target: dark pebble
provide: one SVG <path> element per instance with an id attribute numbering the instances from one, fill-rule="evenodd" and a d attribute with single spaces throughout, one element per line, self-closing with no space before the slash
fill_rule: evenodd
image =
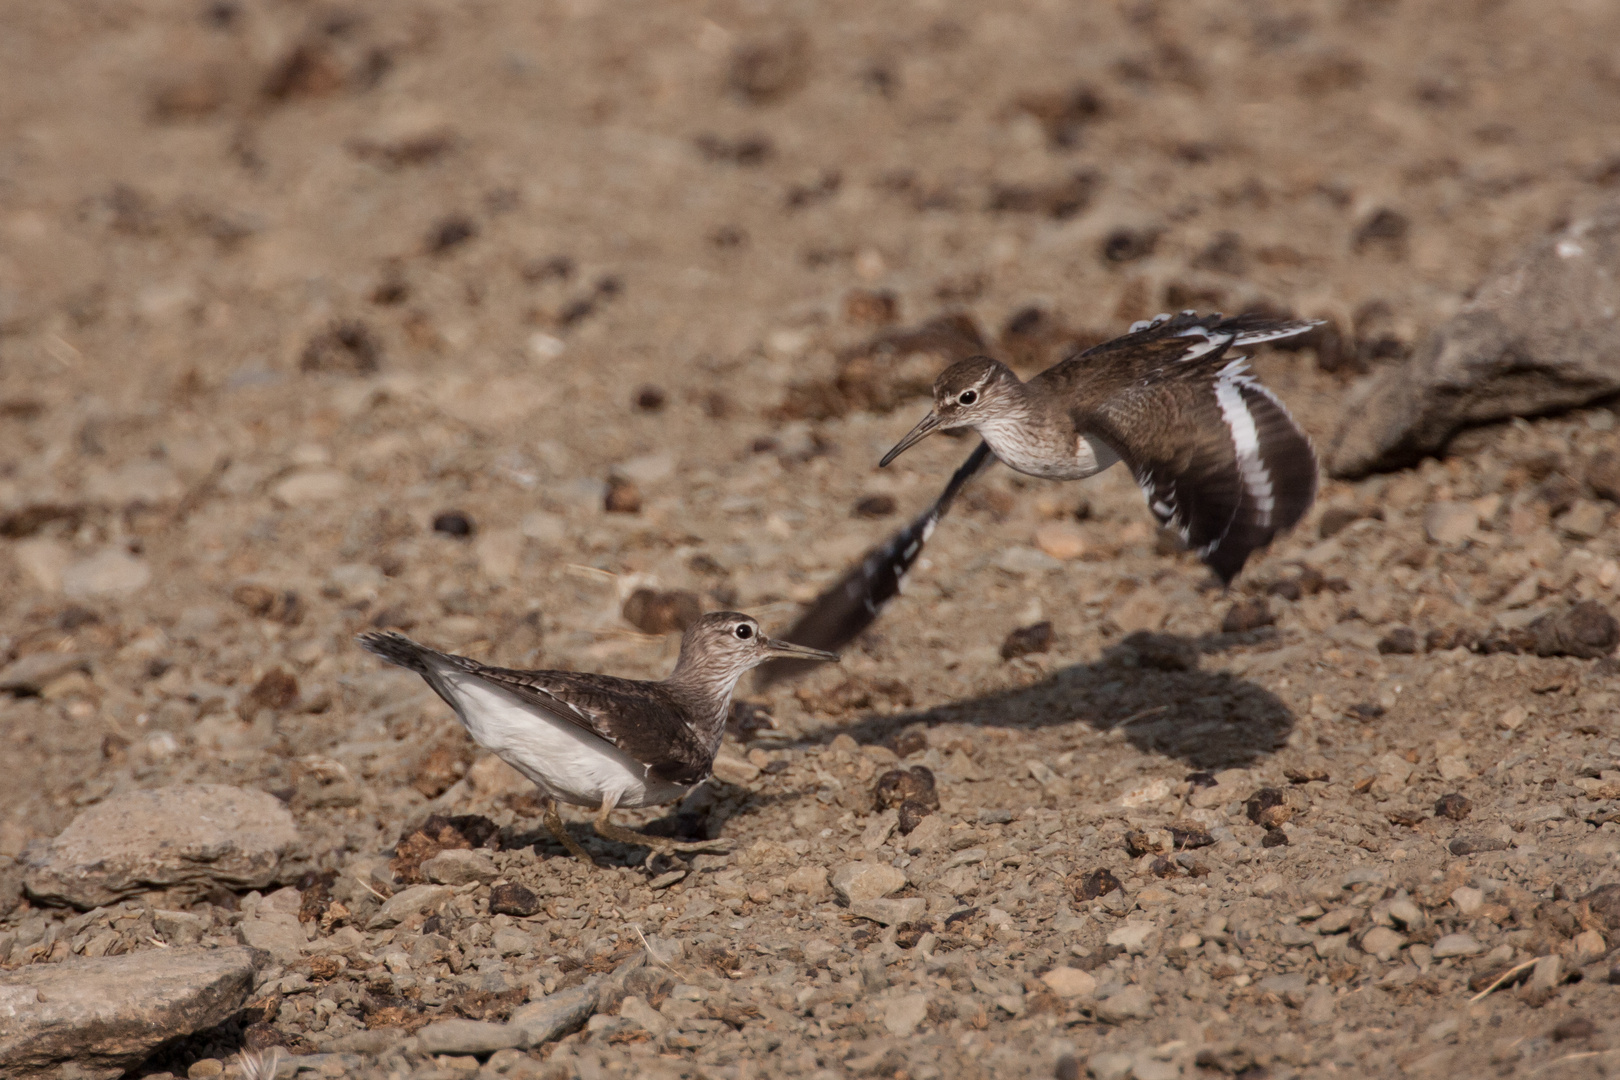
<path id="1" fill-rule="evenodd" d="M 1134 858 L 1139 858 L 1156 850 L 1150 838 L 1145 832 L 1138 830 L 1131 830 L 1125 834 L 1124 841 L 1127 852 Z"/>
<path id="2" fill-rule="evenodd" d="M 1155 633 L 1148 631 L 1137 631 L 1127 636 L 1120 644 L 1120 648 L 1134 655 L 1138 667 L 1167 672 L 1178 672 L 1197 670 L 1199 655 L 1198 646 L 1193 642 L 1172 634 Z"/>
<path id="3" fill-rule="evenodd" d="M 1178 876 L 1181 871 L 1179 866 L 1166 857 L 1161 856 L 1154 859 L 1149 869 L 1151 874 L 1156 877 L 1163 878 Z"/>
<path id="4" fill-rule="evenodd" d="M 907 799 L 900 804 L 898 815 L 898 830 L 903 835 L 908 835 L 933 811 L 926 803 L 915 799 Z"/>
<path id="5" fill-rule="evenodd" d="M 1434 805 L 1434 812 L 1436 816 L 1444 817 L 1454 821 L 1460 821 L 1466 818 L 1471 811 L 1472 807 L 1471 801 L 1466 797 L 1458 793 L 1447 793 L 1439 798 Z"/>
<path id="6" fill-rule="evenodd" d="M 1586 466 L 1585 479 L 1587 485 L 1595 495 L 1608 501 L 1620 503 L 1620 453 L 1613 451 L 1602 451 L 1595 455 Z"/>
<path id="7" fill-rule="evenodd" d="M 1120 881 L 1112 872 L 1105 868 L 1100 868 L 1082 876 L 1075 888 L 1075 898 L 1082 900 L 1091 900 L 1122 888 Z"/>
<path id="8" fill-rule="evenodd" d="M 1372 720 L 1382 717 L 1386 711 L 1383 707 L 1375 703 L 1361 702 L 1350 706 L 1350 712 L 1363 720 Z"/>
<path id="9" fill-rule="evenodd" d="M 1003 808 L 986 808 L 979 811 L 977 817 L 978 823 L 982 825 L 1001 824 L 1010 823 L 1013 819 L 1014 815 L 1011 810 Z"/>
<path id="10" fill-rule="evenodd" d="M 1353 247 L 1358 252 L 1373 248 L 1384 249 L 1393 255 L 1402 251 L 1410 229 L 1409 219 L 1399 211 L 1387 208 L 1380 208 L 1374 212 L 1354 231 Z"/>
<path id="11" fill-rule="evenodd" d="M 1496 838 L 1463 836 L 1452 839 L 1448 845 L 1449 852 L 1455 856 L 1462 856 L 1477 853 L 1500 851 L 1508 848 L 1508 842 Z"/>
<path id="12" fill-rule="evenodd" d="M 494 885 L 489 892 L 489 910 L 492 915 L 501 914 L 518 917 L 527 917 L 536 914 L 540 909 L 540 900 L 530 889 L 516 883 Z"/>
<path id="13" fill-rule="evenodd" d="M 610 513 L 636 514 L 640 512 L 642 505 L 642 497 L 638 487 L 630 480 L 620 477 L 614 477 L 609 480 L 608 489 L 604 499 L 604 509 Z"/>
<path id="14" fill-rule="evenodd" d="M 654 635 L 682 632 L 702 616 L 702 605 L 698 595 L 685 591 L 660 591 L 643 588 L 634 591 L 626 601 L 622 610 L 623 617 L 643 633 Z"/>
<path id="15" fill-rule="evenodd" d="M 1613 966 L 1609 971 L 1607 980 L 1610 985 L 1620 985 L 1620 966 Z"/>
<path id="16" fill-rule="evenodd" d="M 1320 517 L 1318 529 L 1320 538 L 1326 540 L 1336 535 L 1352 524 L 1366 516 L 1361 510 L 1351 507 L 1336 506 L 1325 509 Z"/>
<path id="17" fill-rule="evenodd" d="M 656 412 L 663 409 L 667 400 L 665 392 L 659 387 L 652 385 L 646 385 L 637 390 L 634 400 L 636 408 L 646 412 Z"/>
<path id="18" fill-rule="evenodd" d="M 1388 811 L 1385 816 L 1392 824 L 1409 828 L 1415 828 L 1425 820 L 1424 815 L 1417 808 L 1404 808 Z"/>
<path id="19" fill-rule="evenodd" d="M 1263 598 L 1257 597 L 1234 602 L 1223 619 L 1222 633 L 1240 633 L 1254 630 L 1275 624 L 1275 616 L 1271 611 Z"/>
<path id="20" fill-rule="evenodd" d="M 1328 773 L 1320 767 L 1307 766 L 1307 767 L 1284 769 L 1284 775 L 1292 784 L 1302 784 L 1312 782 L 1327 782 L 1330 778 Z"/>
<path id="21" fill-rule="evenodd" d="M 442 254 L 462 245 L 474 238 L 477 234 L 477 226 L 472 220 L 463 216 L 453 216 L 443 220 L 434 226 L 429 235 L 426 246 L 428 251 L 433 254 Z"/>
<path id="22" fill-rule="evenodd" d="M 1395 627 L 1377 642 L 1377 651 L 1381 654 L 1411 655 L 1418 653 L 1419 643 L 1416 633 L 1409 627 Z"/>
<path id="23" fill-rule="evenodd" d="M 1598 1028 L 1593 1021 L 1583 1016 L 1577 1016 L 1566 1020 L 1557 1025 L 1551 1032 L 1552 1038 L 1556 1041 L 1565 1041 L 1589 1038 L 1597 1033 Z"/>
<path id="24" fill-rule="evenodd" d="M 237 708 L 244 719 L 251 720 L 262 709 L 278 712 L 291 707 L 299 698 L 299 685 L 295 676 L 282 668 L 276 666 L 264 674 L 255 684 Z"/>
<path id="25" fill-rule="evenodd" d="M 1113 231 L 1105 239 L 1102 246 L 1102 257 L 1106 263 L 1126 263 L 1139 260 L 1152 254 L 1157 244 L 1158 234 L 1154 229 L 1137 230 L 1122 228 Z"/>
<path id="26" fill-rule="evenodd" d="M 307 373 L 329 373 L 353 375 L 365 375 L 377 371 L 381 364 L 382 348 L 380 341 L 365 322 L 351 319 L 338 321 L 309 340 L 300 356 L 300 370 Z"/>
<path id="27" fill-rule="evenodd" d="M 873 326 L 886 325 L 896 322 L 899 316 L 899 302 L 895 294 L 888 290 L 853 289 L 844 298 L 844 316 L 846 321 L 852 324 Z"/>
<path id="28" fill-rule="evenodd" d="M 1285 831 L 1280 828 L 1271 828 L 1266 831 L 1261 841 L 1264 848 L 1270 848 L 1288 845 L 1289 840 Z"/>
<path id="29" fill-rule="evenodd" d="M 1053 624 L 1049 621 L 1042 621 L 1032 625 L 1016 629 L 1009 633 L 1001 646 L 1000 655 L 1006 661 L 1022 656 L 1048 652 L 1053 639 Z"/>
<path id="30" fill-rule="evenodd" d="M 898 757 L 904 758 L 927 749 L 927 740 L 926 731 L 918 725 L 901 731 L 894 736 L 891 742 L 891 748 Z"/>
<path id="31" fill-rule="evenodd" d="M 1189 822 L 1171 824 L 1168 829 L 1171 835 L 1174 847 L 1178 850 L 1188 850 L 1210 846 L 1215 843 L 1212 836 L 1203 826 Z"/>
<path id="32" fill-rule="evenodd" d="M 1285 798 L 1282 792 L 1275 788 L 1266 787 L 1258 790 L 1244 803 L 1245 811 L 1250 821 L 1259 824 L 1265 824 L 1263 819 L 1267 812 L 1285 805 Z"/>
<path id="33" fill-rule="evenodd" d="M 811 64 L 811 40 L 802 29 L 791 28 L 773 37 L 756 39 L 739 44 L 733 51 L 726 80 L 730 91 L 749 104 L 760 105 L 780 100 L 797 91 L 808 80 Z"/>
<path id="34" fill-rule="evenodd" d="M 435 516 L 431 527 L 436 532 L 460 539 L 470 538 L 475 533 L 475 525 L 468 515 L 459 511 L 448 511 Z"/>
<path id="35" fill-rule="evenodd" d="M 897 501 L 892 495 L 884 494 L 875 494 L 862 497 L 854 506 L 852 510 L 852 517 L 874 519 L 891 515 L 897 510 Z"/>
<path id="36" fill-rule="evenodd" d="M 1054 1066 L 1053 1080 L 1080 1080 L 1083 1072 L 1078 1058 L 1071 1054 L 1065 1054 L 1058 1059 Z"/>
<path id="37" fill-rule="evenodd" d="M 902 805 L 907 802 L 914 802 L 931 810 L 937 810 L 940 804 L 934 775 L 927 767 L 918 765 L 907 769 L 892 769 L 880 775 L 873 789 L 874 804 L 879 811 Z"/>
<path id="38" fill-rule="evenodd" d="M 1585 659 L 1593 659 L 1610 655 L 1620 643 L 1620 624 L 1598 600 L 1585 600 L 1563 611 L 1542 616 L 1528 627 L 1534 635 L 1534 652 L 1541 657 L 1567 656 Z"/>

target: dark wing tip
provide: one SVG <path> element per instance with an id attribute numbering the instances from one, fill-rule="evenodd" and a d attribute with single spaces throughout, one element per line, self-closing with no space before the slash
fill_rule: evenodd
<path id="1" fill-rule="evenodd" d="M 427 669 L 421 655 L 428 650 L 404 635 L 394 631 L 367 631 L 356 635 L 356 641 L 362 648 L 389 663 L 421 673 Z"/>

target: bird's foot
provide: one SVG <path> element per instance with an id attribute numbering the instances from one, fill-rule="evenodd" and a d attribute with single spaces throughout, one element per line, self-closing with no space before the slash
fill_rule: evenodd
<path id="1" fill-rule="evenodd" d="M 543 822 L 550 833 L 570 854 L 592 866 L 596 865 L 594 858 L 568 832 L 557 810 L 555 801 L 547 799 L 544 805 Z"/>
<path id="2" fill-rule="evenodd" d="M 595 831 L 606 839 L 633 846 L 645 847 L 661 853 L 711 853 L 722 854 L 731 851 L 731 843 L 725 840 L 677 841 L 667 837 L 652 836 L 612 824 L 604 814 L 595 821 Z"/>

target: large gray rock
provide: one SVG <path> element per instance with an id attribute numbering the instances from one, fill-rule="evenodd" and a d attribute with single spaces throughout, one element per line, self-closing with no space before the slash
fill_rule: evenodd
<path id="1" fill-rule="evenodd" d="M 149 890 L 180 888 L 204 892 L 216 884 L 233 889 L 263 888 L 278 879 L 283 861 L 298 845 L 299 835 L 292 815 L 278 799 L 262 791 L 206 783 L 124 793 L 85 810 L 53 840 L 32 845 L 24 854 L 25 888 L 31 897 L 46 904 L 68 904 L 85 910 Z"/>
<path id="2" fill-rule="evenodd" d="M 1453 435 L 1466 426 L 1572 408 L 1620 391 L 1620 204 L 1579 220 L 1533 247 L 1503 272 L 1485 282 L 1462 310 L 1431 336 L 1406 364 L 1379 372 L 1358 386 L 1343 409 L 1344 419 L 1331 444 L 1327 467 L 1334 476 L 1352 478 L 1371 472 L 1403 467 L 1442 449 Z"/>
<path id="3" fill-rule="evenodd" d="M 512 1026 L 523 1030 L 527 1046 L 538 1046 L 575 1030 L 587 1021 L 595 1009 L 598 999 L 598 984 L 595 979 L 583 985 L 557 991 L 514 1011 L 509 1022 Z"/>
<path id="4" fill-rule="evenodd" d="M 221 1024 L 242 1008 L 254 988 L 257 974 L 271 959 L 260 951 L 239 947 L 215 950 L 174 948 L 27 967 L 0 976 L 0 1076 L 19 1078 L 64 1075 L 63 1064 L 85 1080 L 110 1080 L 144 1059 L 161 1043 Z"/>

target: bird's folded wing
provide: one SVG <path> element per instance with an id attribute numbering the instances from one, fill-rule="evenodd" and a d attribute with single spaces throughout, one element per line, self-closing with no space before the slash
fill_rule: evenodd
<path id="1" fill-rule="evenodd" d="M 1300 520 L 1314 500 L 1317 480 L 1316 459 L 1309 440 L 1276 397 L 1247 372 L 1244 358 L 1177 366 L 1112 397 L 1095 410 L 1073 416 L 1078 431 L 1102 438 L 1128 464 L 1160 524 L 1175 529 L 1224 582 L 1234 578 L 1251 553 Z"/>
<path id="2" fill-rule="evenodd" d="M 534 672 L 480 666 L 472 673 L 554 717 L 570 723 L 612 745 L 667 780 L 700 779 L 706 774 L 710 755 L 679 716 L 672 711 L 672 704 L 648 684 L 599 676 L 593 677 L 557 672 Z"/>

